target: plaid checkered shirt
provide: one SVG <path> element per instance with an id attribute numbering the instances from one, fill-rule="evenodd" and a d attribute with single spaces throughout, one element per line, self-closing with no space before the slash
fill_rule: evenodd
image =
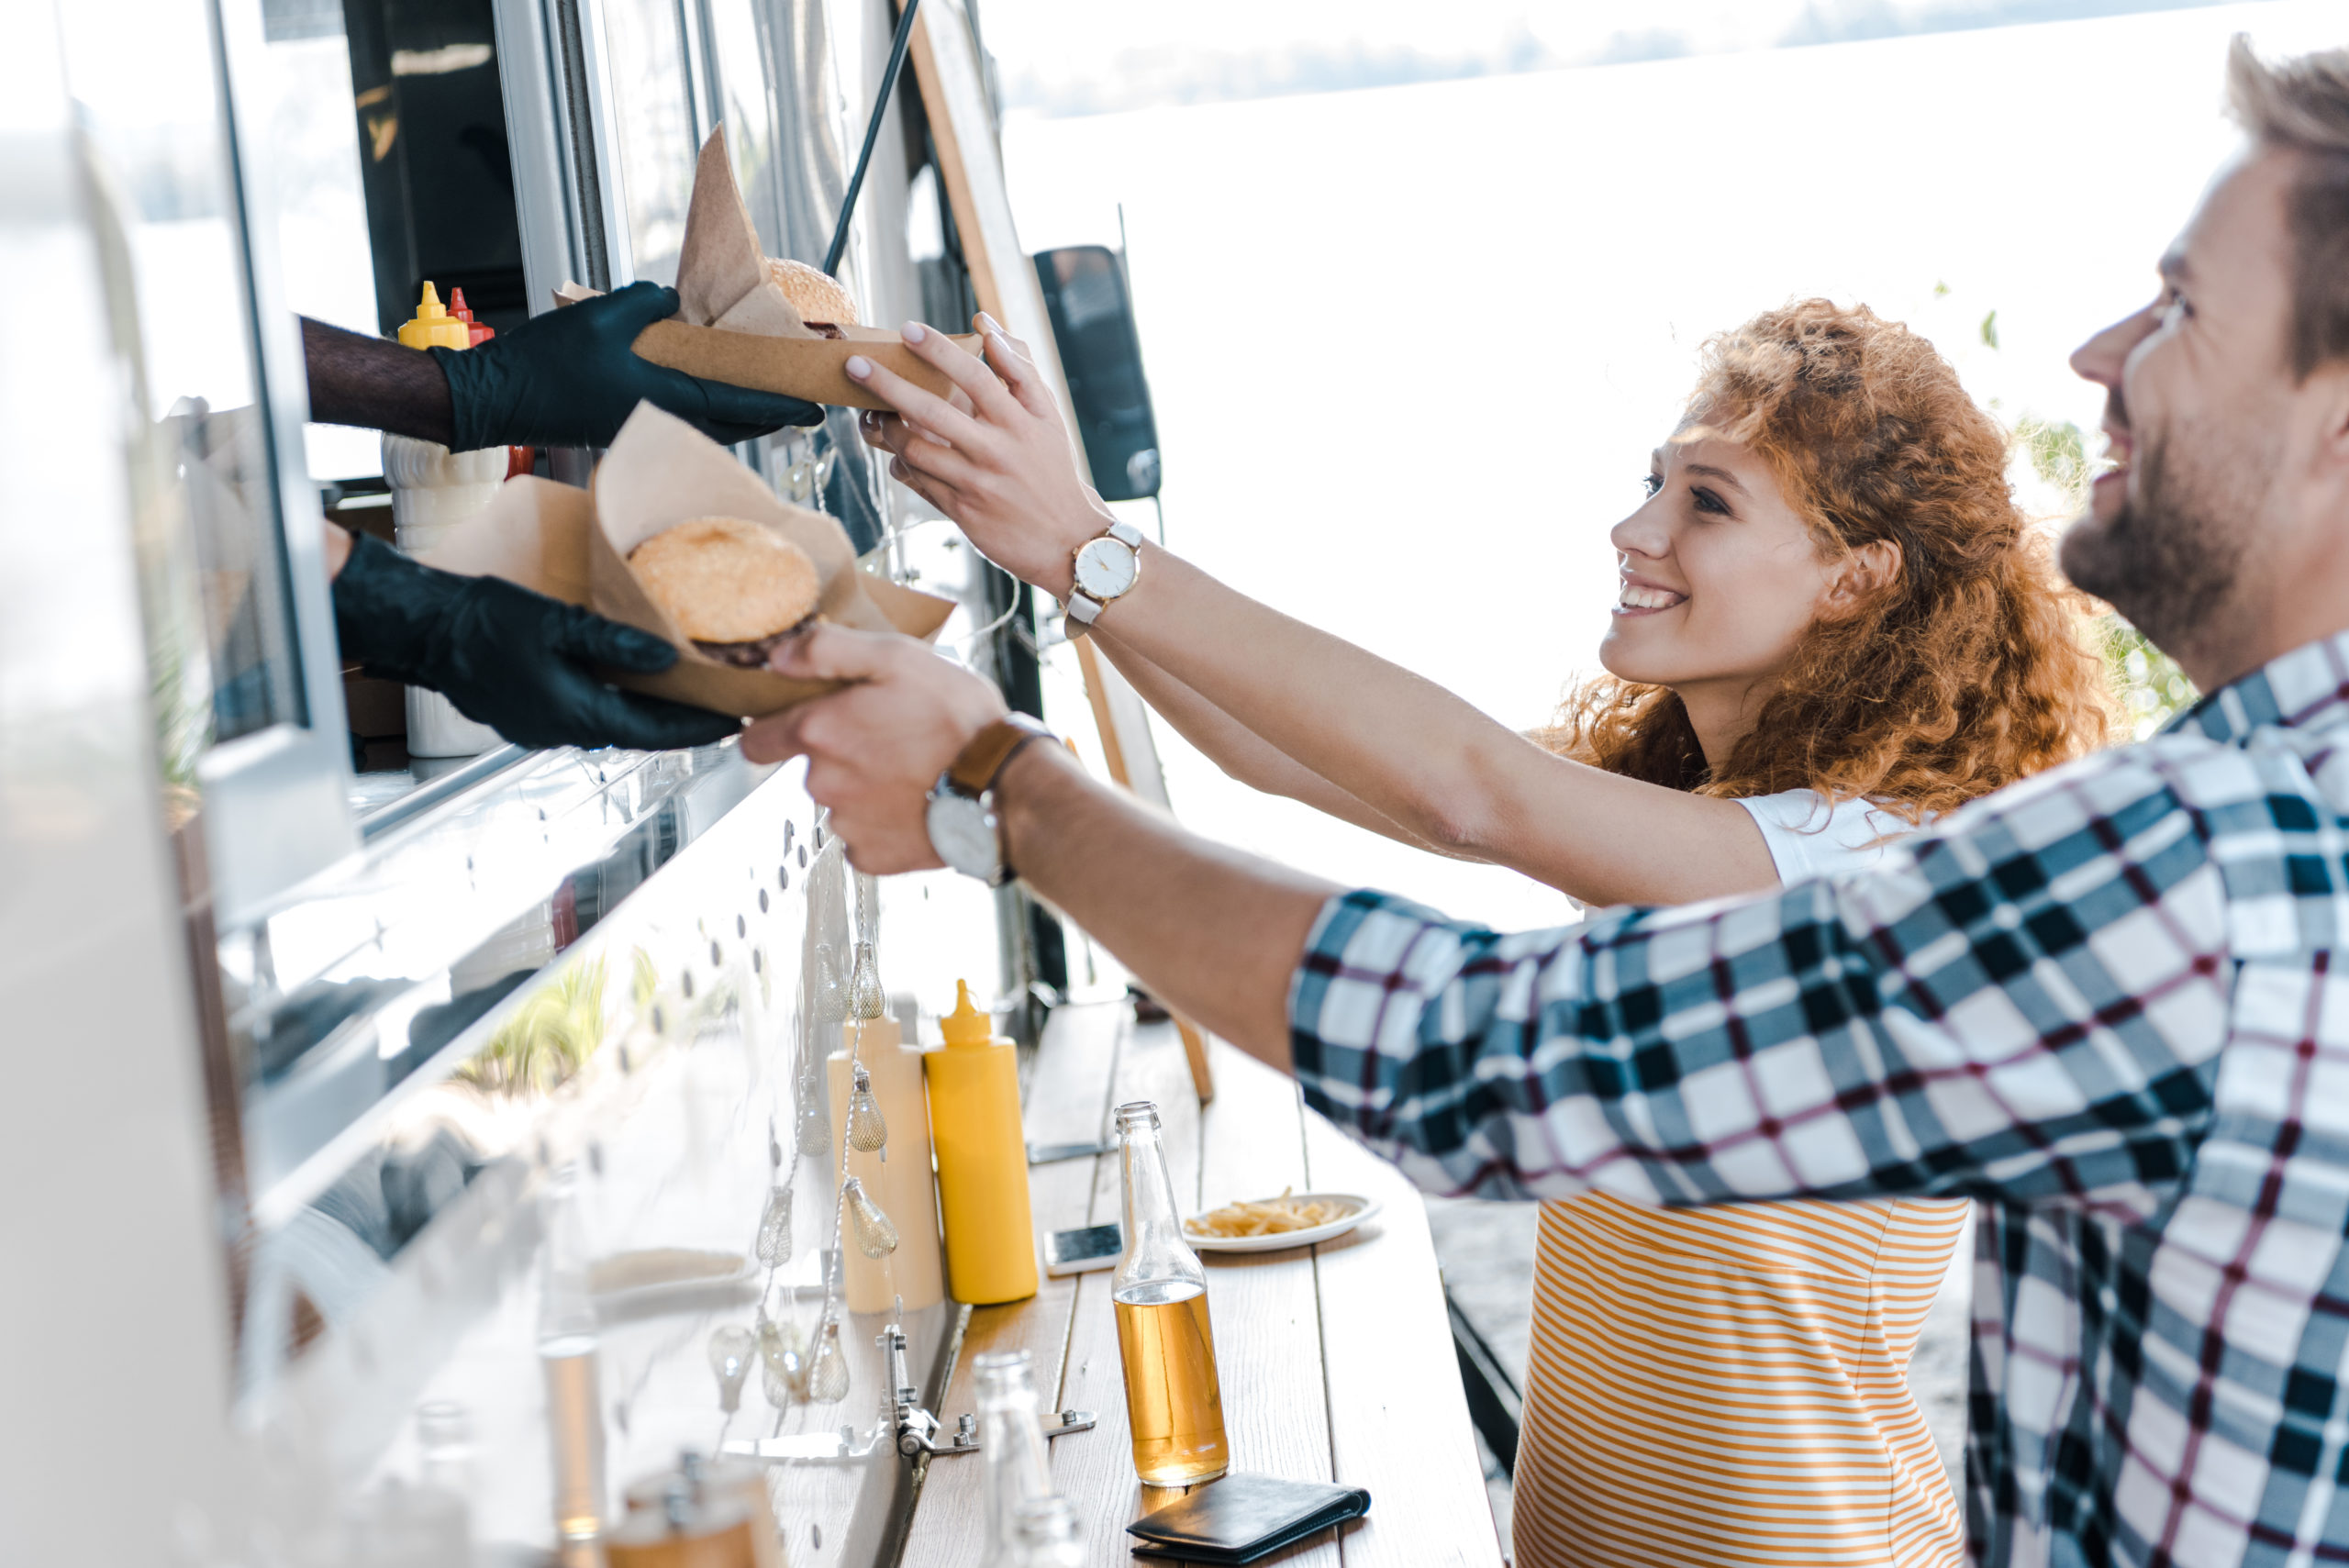
<path id="1" fill-rule="evenodd" d="M 1295 1066 L 1310 1104 L 1438 1191 L 1559 1196 L 1590 1186 L 1666 1204 L 1807 1195 L 1950 1195 L 1979 1199 L 1966 1503 L 1971 1555 L 1981 1564 L 2271 1565 L 2349 1562 L 2349 978 L 2329 973 L 2349 910 L 2349 633 L 2302 647 L 2210 696 L 2156 738 L 2055 770 L 1956 811 L 1867 873 L 1676 909 L 1612 911 L 1576 928 L 1503 936 L 1373 891 L 1333 897 L 1319 917 L 1290 994 Z"/>

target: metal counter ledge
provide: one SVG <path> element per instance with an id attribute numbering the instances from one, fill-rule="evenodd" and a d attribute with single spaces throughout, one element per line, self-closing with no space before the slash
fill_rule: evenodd
<path id="1" fill-rule="evenodd" d="M 1374 1501 L 1367 1518 L 1263 1560 L 1320 1568 L 1497 1568 L 1501 1558 L 1458 1370 L 1423 1203 L 1404 1177 L 1303 1106 L 1294 1083 L 1219 1040 L 1212 1042 L 1216 1097 L 1202 1108 L 1189 1083 L 1183 1048 L 1172 1024 L 1136 1026 L 1122 1005 L 1064 1008 L 1052 1018 L 1027 1084 L 1025 1135 L 1036 1144 L 1098 1139 L 1116 1103 L 1157 1100 L 1177 1200 L 1187 1211 L 1285 1189 L 1357 1192 L 1384 1203 L 1384 1212 L 1354 1232 L 1321 1246 L 1253 1254 L 1204 1253 L 1232 1469 L 1367 1488 Z M 1087 1563 L 1130 1562 L 1128 1523 L 1175 1496 L 1139 1485 L 1133 1469 L 1108 1270 L 1045 1281 L 1033 1299 L 972 1311 L 941 1415 L 976 1409 L 973 1359 L 987 1351 L 1025 1348 L 1034 1356 L 1041 1405 L 1097 1411 L 1098 1427 L 1052 1441 L 1052 1480 L 1085 1522 Z M 905 1568 L 967 1568 L 983 1554 L 984 1459 L 958 1455 L 926 1461 L 901 1561 Z M 1031 1168 L 1037 1233 L 1117 1220 L 1122 1202 L 1116 1154 Z"/>

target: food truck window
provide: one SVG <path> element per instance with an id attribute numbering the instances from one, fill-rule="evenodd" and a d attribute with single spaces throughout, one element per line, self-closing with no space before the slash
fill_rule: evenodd
<path id="1" fill-rule="evenodd" d="M 263 0 L 267 96 L 262 125 L 280 242 L 282 305 L 288 311 L 372 337 L 380 331 L 378 279 L 370 240 L 360 120 L 353 113 L 352 71 L 342 0 Z M 322 482 L 373 477 L 381 472 L 380 437 L 349 426 L 313 425 L 305 430 L 308 473 Z"/>
<path id="2" fill-rule="evenodd" d="M 518 225 L 490 0 L 345 0 L 340 6 L 349 41 L 348 114 L 354 114 L 374 275 L 375 328 L 388 336 L 413 315 L 423 282 L 432 280 L 443 297 L 462 287 L 476 319 L 506 331 L 528 317 Z"/>
<path id="3" fill-rule="evenodd" d="M 128 444 L 163 773 L 179 818 L 202 813 L 214 898 L 225 906 L 250 905 L 347 852 L 351 836 L 341 786 L 348 771 L 317 510 L 300 486 L 300 366 L 292 319 L 262 307 L 276 256 L 261 235 L 267 194 L 249 183 L 222 85 L 233 53 L 217 12 L 201 0 L 82 0 L 58 9 L 80 146 L 88 168 L 93 219 L 112 284 L 130 410 Z"/>
<path id="4" fill-rule="evenodd" d="M 209 21 L 202 6 L 136 6 L 98 0 L 61 8 L 73 90 L 106 217 L 119 225 L 138 318 L 146 469 L 140 515 L 157 525 L 159 548 L 184 552 L 197 599 L 195 620 L 169 627 L 170 644 L 158 650 L 159 676 L 186 712 L 180 718 L 183 742 L 196 749 L 306 717 L 294 651 L 285 562 L 279 547 L 270 433 L 258 407 L 260 378 L 235 193 L 213 73 L 187 66 L 212 58 Z"/>
<path id="5" fill-rule="evenodd" d="M 628 246 L 627 276 L 620 275 L 621 258 L 614 255 L 615 283 L 644 279 L 666 284 L 674 284 L 698 145 L 680 7 L 672 0 L 607 0 L 602 11 L 613 141 Z"/>

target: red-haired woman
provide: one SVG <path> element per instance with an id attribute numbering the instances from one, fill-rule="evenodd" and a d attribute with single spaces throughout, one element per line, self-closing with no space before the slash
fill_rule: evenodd
<path id="1" fill-rule="evenodd" d="M 1612 530 L 1621 584 L 1599 658 L 1610 674 L 1577 692 L 1537 745 L 1439 687 L 1231 591 L 1166 551 L 1144 546 L 1141 576 L 1098 615 L 1098 646 L 1164 717 L 1235 778 L 1439 853 L 1504 863 L 1591 905 L 1684 902 L 1858 868 L 1921 820 L 2102 743 L 2112 714 L 2107 681 L 2010 496 L 2003 436 L 1926 341 L 1865 310 L 1813 300 L 1770 311 L 1709 342 L 1682 422 L 1651 459 L 1645 503 Z M 1543 1206 L 1513 1536 L 1520 1568 L 1655 1563 L 1950 1565 L 1963 1562 L 1963 1523 L 1904 1373 L 1964 1218 L 1964 1200 L 1796 1201 L 1670 1209 L 1592 1194 Z M 894 453 L 893 472 L 960 522 L 987 557 L 1048 592 L 1069 595 L 1073 554 L 1111 520 L 1074 472 L 1060 419 L 1019 348 L 991 333 L 988 358 L 1012 389 L 991 408 L 950 407 L 877 370 L 868 379 L 906 417 L 867 416 L 867 439 Z M 1765 1104 L 1783 1087 L 1757 1078 L 1748 1090 Z"/>

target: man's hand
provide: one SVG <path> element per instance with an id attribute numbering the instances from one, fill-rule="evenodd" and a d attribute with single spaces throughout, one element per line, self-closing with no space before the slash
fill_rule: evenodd
<path id="1" fill-rule="evenodd" d="M 662 750 L 710 744 L 738 731 L 740 721 L 676 702 L 617 690 L 596 673 L 596 665 L 649 674 L 674 665 L 677 651 L 659 638 L 496 578 L 463 576 L 421 566 L 370 537 L 356 539 L 331 589 L 343 656 L 359 661 L 367 673 L 440 691 L 467 716 L 520 746 Z"/>
<path id="2" fill-rule="evenodd" d="M 983 555 L 1021 579 L 1064 599 L 1070 588 L 1074 551 L 1115 520 L 1078 471 L 1068 431 L 1046 382 L 1026 350 L 984 313 L 974 319 L 985 340 L 985 362 L 967 354 L 944 335 L 910 323 L 902 331 L 910 350 L 947 374 L 956 389 L 946 397 L 930 394 L 861 354 L 846 361 L 849 375 L 895 407 L 895 415 L 866 414 L 862 424 L 866 441 L 893 454 L 891 473 L 960 525 Z"/>
<path id="3" fill-rule="evenodd" d="M 847 687 L 755 722 L 744 732 L 742 752 L 753 762 L 773 762 L 805 754 L 809 760 L 806 784 L 811 797 L 831 811 L 831 830 L 845 842 L 850 862 L 860 871 L 881 875 L 941 865 L 928 838 L 927 794 L 970 740 L 1007 710 L 995 686 L 908 638 L 819 625 L 777 651 L 771 662 L 779 673 L 801 678 L 851 682 Z"/>
<path id="4" fill-rule="evenodd" d="M 594 447 L 607 446 L 640 400 L 648 400 L 724 444 L 749 440 L 785 426 L 811 426 L 823 421 L 823 407 L 798 399 L 703 379 L 642 360 L 631 349 L 645 326 L 674 315 L 679 306 L 676 291 L 641 281 L 611 294 L 542 314 L 479 346 L 462 350 L 437 347 L 429 351 L 446 377 L 451 400 L 452 447 L 462 451 L 499 445 Z"/>

